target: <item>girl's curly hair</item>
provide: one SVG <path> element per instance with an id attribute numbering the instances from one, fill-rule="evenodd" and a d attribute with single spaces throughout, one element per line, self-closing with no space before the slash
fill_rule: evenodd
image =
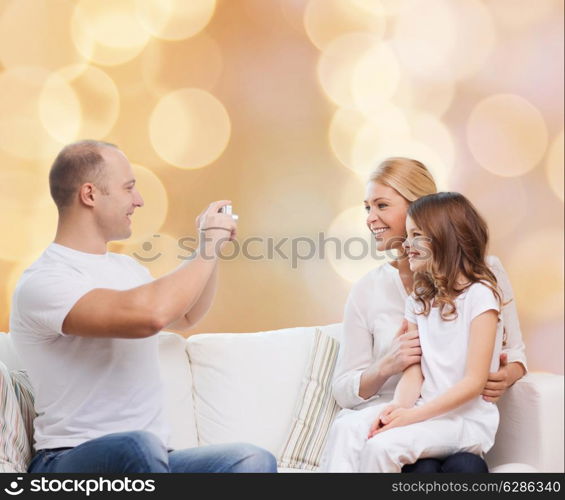
<path id="1" fill-rule="evenodd" d="M 452 320 L 458 317 L 454 300 L 474 283 L 481 282 L 491 289 L 502 308 L 502 296 L 499 290 L 496 277 L 485 262 L 488 239 L 488 229 L 486 223 L 473 206 L 463 195 L 453 192 L 441 192 L 422 197 L 411 203 L 408 209 L 408 215 L 431 241 L 432 263 L 426 271 L 415 273 L 414 292 L 416 301 L 423 306 L 422 314 L 428 315 L 433 304 L 439 307 L 442 320 Z M 467 282 L 464 286 L 458 285 L 457 280 L 461 274 Z"/>

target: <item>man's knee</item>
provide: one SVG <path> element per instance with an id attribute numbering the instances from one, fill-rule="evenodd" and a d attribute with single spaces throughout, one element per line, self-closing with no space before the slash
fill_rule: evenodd
<path id="1" fill-rule="evenodd" d="M 118 451 L 125 449 L 152 450 L 158 451 L 162 450 L 167 451 L 164 445 L 156 435 L 150 432 L 140 430 L 138 431 L 130 431 L 110 434 L 105 437 L 108 445 Z"/>
<path id="2" fill-rule="evenodd" d="M 107 436 L 107 453 L 118 458 L 124 468 L 132 472 L 136 471 L 141 472 L 162 472 L 168 470 L 168 458 L 167 449 L 157 436 L 152 433 L 145 431 L 131 431 L 129 432 L 117 433 Z"/>
<path id="3" fill-rule="evenodd" d="M 233 467 L 232 472 L 255 472 L 272 473 L 277 472 L 277 465 L 276 458 L 269 451 L 251 444 L 236 444 L 235 447 L 234 453 L 238 456 Z"/>

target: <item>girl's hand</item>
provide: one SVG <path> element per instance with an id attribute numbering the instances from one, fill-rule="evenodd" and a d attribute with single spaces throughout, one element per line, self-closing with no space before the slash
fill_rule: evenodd
<path id="1" fill-rule="evenodd" d="M 380 425 L 375 428 L 375 424 L 371 427 L 371 431 L 369 432 L 368 439 L 380 433 L 393 428 L 409 425 L 419 421 L 416 408 L 407 408 L 397 407 L 385 415 L 384 412 L 379 417 Z"/>
<path id="2" fill-rule="evenodd" d="M 391 414 L 395 410 L 402 407 L 395 403 L 391 403 L 378 415 L 376 419 L 371 426 L 369 431 L 368 438 L 372 437 L 377 430 L 381 428 L 384 424 L 382 420 L 384 416 L 385 417 Z"/>
<path id="3" fill-rule="evenodd" d="M 390 351 L 387 355 L 385 363 L 387 375 L 390 376 L 403 372 L 407 367 L 420 362 L 422 352 L 420 346 L 419 335 L 418 330 L 407 331 L 408 325 L 407 321 L 404 319 L 400 328 L 395 335 Z"/>

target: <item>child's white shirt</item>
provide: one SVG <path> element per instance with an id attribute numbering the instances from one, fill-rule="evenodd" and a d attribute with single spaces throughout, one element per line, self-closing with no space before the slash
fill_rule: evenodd
<path id="1" fill-rule="evenodd" d="M 456 384 L 463 378 L 466 369 L 469 338 L 472 319 L 489 310 L 500 311 L 500 306 L 491 289 L 482 283 L 474 283 L 455 299 L 457 318 L 448 322 L 441 318 L 439 307 L 432 307 L 428 315 L 418 314 L 423 308 L 412 295 L 407 299 L 405 316 L 408 321 L 417 324 L 422 352 L 421 366 L 424 379 L 421 394 L 421 398 L 417 404 L 421 404 L 437 397 Z M 477 423 L 487 435 L 483 437 L 494 440 L 499 418 L 496 405 L 485 401 L 480 395 L 472 400 L 443 416 L 457 415 Z M 498 320 L 496 338 L 489 371 L 494 372 L 499 369 L 499 359 L 502 348 L 503 330 L 502 322 Z"/>

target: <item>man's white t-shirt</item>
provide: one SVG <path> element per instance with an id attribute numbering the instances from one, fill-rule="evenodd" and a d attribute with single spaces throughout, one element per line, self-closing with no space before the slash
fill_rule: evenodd
<path id="1" fill-rule="evenodd" d="M 151 281 L 152 277 L 144 267 L 128 256 L 108 252 L 102 255 L 86 253 L 53 243 L 45 251 L 35 263 L 24 272 L 14 292 L 10 322 L 10 331 L 16 349 L 29 375 L 34 391 L 37 416 L 34 422 L 35 450 L 77 446 L 89 440 L 112 433 L 139 430 L 151 431 L 167 445 L 169 432 L 164 413 L 164 399 L 159 367 L 157 335 L 138 339 L 101 338 L 66 335 L 62 332 L 62 324 L 68 313 L 80 298 L 95 288 L 122 290 L 131 289 Z"/>

